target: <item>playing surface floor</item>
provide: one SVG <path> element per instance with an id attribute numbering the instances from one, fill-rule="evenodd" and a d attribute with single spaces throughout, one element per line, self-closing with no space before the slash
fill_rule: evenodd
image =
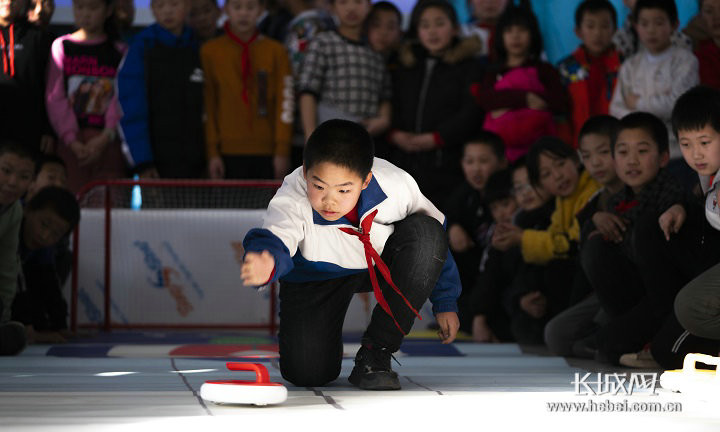
<path id="1" fill-rule="evenodd" d="M 264 336 L 233 333 L 166 333 L 116 332 L 79 339 L 63 345 L 32 345 L 18 357 L 0 357 L 0 431 L 180 431 L 214 432 L 222 430 L 283 431 L 411 430 L 415 431 L 548 430 L 625 430 L 629 428 L 651 431 L 720 431 L 720 382 L 717 399 L 709 401 L 640 383 L 657 371 L 611 370 L 589 362 L 572 362 L 513 344 L 486 345 L 458 342 L 445 347 L 436 341 L 419 337 L 406 339 L 393 367 L 401 376 L 402 391 L 370 392 L 356 389 L 347 382 L 358 340 L 349 335 L 340 379 L 323 388 L 296 388 L 283 381 L 278 372 L 275 341 Z M 269 368 L 271 379 L 288 385 L 288 400 L 281 405 L 264 407 L 215 405 L 199 398 L 201 383 L 211 379 L 252 379 L 251 373 L 227 371 L 224 364 L 228 361 L 257 361 Z M 618 373 L 608 377 L 594 373 Z M 631 375 L 643 371 L 650 375 Z"/>

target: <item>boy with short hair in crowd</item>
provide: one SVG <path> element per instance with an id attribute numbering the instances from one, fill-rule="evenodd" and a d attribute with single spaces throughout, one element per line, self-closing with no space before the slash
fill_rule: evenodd
<path id="1" fill-rule="evenodd" d="M 16 294 L 20 263 L 17 256 L 20 230 L 23 212 L 20 199 L 26 192 L 35 174 L 35 154 L 25 146 L 12 142 L 3 142 L 0 146 L 0 355 L 15 355 L 23 349 L 26 343 L 24 326 L 18 322 L 10 321 L 12 303 Z"/>
<path id="2" fill-rule="evenodd" d="M 439 334 L 444 343 L 453 342 L 459 327 L 456 302 L 460 289 L 459 277 L 443 229 L 445 218 L 420 191 L 412 176 L 383 160 L 373 157 L 373 142 L 368 132 L 360 124 L 340 119 L 324 122 L 312 133 L 305 148 L 304 165 L 288 176 L 269 205 L 262 229 L 252 229 L 242 242 L 246 252 L 241 272 L 244 285 L 257 286 L 280 280 L 280 299 L 281 321 L 279 332 L 280 369 L 283 377 L 296 386 L 322 386 L 340 376 L 342 355 L 342 326 L 347 309 L 354 293 L 373 290 L 378 301 L 356 357 L 349 381 L 364 390 L 396 390 L 401 388 L 397 375 L 391 368 L 390 359 L 413 324 L 417 311 L 429 297 L 440 329 Z"/>
<path id="3" fill-rule="evenodd" d="M 720 309 L 717 302 L 720 253 L 717 246 L 720 242 L 720 212 L 718 190 L 720 178 L 720 90 L 700 85 L 690 90 L 679 98 L 674 108 L 672 117 L 673 131 L 677 135 L 681 150 L 687 163 L 700 176 L 700 183 L 704 196 L 702 200 L 682 206 L 674 206 L 661 217 L 661 226 L 667 239 L 672 241 L 683 226 L 695 227 L 701 234 L 692 245 L 676 250 L 676 262 L 693 262 L 691 275 L 694 279 L 688 282 L 678 293 L 674 301 L 674 314 L 667 318 L 661 330 L 652 341 L 650 349 L 653 358 L 664 368 L 680 368 L 686 354 L 695 352 L 716 355 L 720 346 L 720 331 L 718 324 Z"/>
<path id="4" fill-rule="evenodd" d="M 151 9 L 156 22 L 133 37 L 117 76 L 118 99 L 124 114 L 120 122 L 125 154 L 134 170 L 143 177 L 184 178 L 198 178 L 204 173 L 205 167 L 202 115 L 202 93 L 203 73 L 201 68 L 197 41 L 191 29 L 185 25 L 190 0 L 151 0 Z"/>
<path id="5" fill-rule="evenodd" d="M 575 33 L 583 43 L 573 53 L 558 64 L 558 70 L 572 100 L 571 123 L 573 140 L 577 148 L 578 134 L 588 118 L 597 115 L 608 114 L 617 76 L 622 60 L 621 56 L 612 43 L 612 36 L 616 28 L 617 18 L 616 10 L 608 0 L 585 0 L 577 8 L 575 14 Z"/>
<path id="6" fill-rule="evenodd" d="M 658 224 L 659 217 L 675 204 L 682 203 L 687 199 L 681 184 L 665 168 L 669 159 L 669 144 L 664 123 L 651 113 L 637 112 L 622 118 L 617 138 L 612 147 L 617 175 L 626 186 L 611 198 L 610 209 L 621 223 L 615 222 L 610 232 L 597 230 L 590 233 L 581 248 L 581 263 L 608 321 L 593 335 L 579 341 L 574 351 L 577 355 L 592 354 L 598 359 L 614 363 L 620 361 L 620 354 L 638 351 L 655 335 L 672 309 L 672 302 L 686 275 L 671 255 L 673 245 L 686 245 L 695 234 L 686 228 L 675 237 L 671 243 L 667 243 Z"/>
<path id="7" fill-rule="evenodd" d="M 338 118 L 346 119 L 363 123 L 372 136 L 378 136 L 387 130 L 390 125 L 391 107 L 391 86 L 390 77 L 381 54 L 375 52 L 362 41 L 365 20 L 370 10 L 370 0 L 331 0 L 331 8 L 339 22 L 337 30 L 324 32 L 313 39 L 308 47 L 298 82 L 299 99 L 301 119 L 305 137 L 309 136 L 317 125 L 329 119 Z"/>
<path id="8" fill-rule="evenodd" d="M 224 7 L 228 19 L 224 26 L 225 34 L 205 44 L 200 51 L 205 77 L 206 147 L 210 177 L 214 179 L 231 178 L 282 179 L 289 169 L 294 100 L 292 85 L 292 74 L 287 52 L 282 44 L 259 33 L 256 23 L 264 8 L 264 0 L 227 0 Z"/>
<path id="9" fill-rule="evenodd" d="M 638 33 L 635 27 L 635 12 L 637 0 L 623 0 L 623 3 L 630 11 L 624 22 L 622 28 L 618 29 L 613 37 L 613 42 L 615 46 L 620 52 L 623 58 L 627 58 L 643 50 L 642 40 L 638 38 Z M 683 32 L 675 29 L 671 37 L 671 42 L 673 46 L 684 49 L 690 50 L 692 47 L 692 39 Z"/>
<path id="10" fill-rule="evenodd" d="M 386 63 L 390 69 L 397 67 L 398 57 L 398 50 L 403 35 L 402 30 L 402 14 L 398 8 L 392 3 L 388 1 L 380 1 L 373 4 L 366 21 L 366 31 L 368 42 L 371 48 L 382 55 Z"/>
<path id="11" fill-rule="evenodd" d="M 54 186 L 62 188 L 67 188 L 67 170 L 64 161 L 56 155 L 44 155 L 39 159 L 37 174 L 28 189 L 25 199 L 26 202 L 32 199 L 33 196 L 42 189 L 48 186 Z"/>
<path id="12" fill-rule="evenodd" d="M 692 52 L 686 49 L 673 46 L 671 38 L 678 25 L 678 12 L 673 0 L 637 0 L 632 18 L 640 41 L 645 48 L 626 60 L 621 67 L 610 107 L 610 114 L 619 118 L 636 111 L 650 112 L 661 119 L 669 131 L 671 111 L 678 96 L 699 83 L 698 62 Z M 682 157 L 673 135 L 670 139 L 670 160 L 676 160 Z M 683 168 L 673 166 L 670 170 L 680 170 Z"/>
<path id="13" fill-rule="evenodd" d="M 450 196 L 446 206 L 446 212 L 448 220 L 448 236 L 450 248 L 454 255 L 460 275 L 462 286 L 470 288 L 474 285 L 483 252 L 490 240 L 492 216 L 484 196 L 486 183 L 493 173 L 507 166 L 504 145 L 501 138 L 492 132 L 480 131 L 464 145 L 461 163 L 464 176 L 464 180 Z M 470 290 L 466 289 L 460 296 L 458 303 L 460 311 L 461 327 L 464 331 L 469 331 L 471 317 L 469 308 L 471 303 Z"/>
<path id="14" fill-rule="evenodd" d="M 22 323 L 26 326 L 29 342 L 64 342 L 67 325 L 67 301 L 63 298 L 60 273 L 56 265 L 56 249 L 60 244 L 61 240 L 69 234 L 79 222 L 80 212 L 79 206 L 73 194 L 66 189 L 54 186 L 48 186 L 39 191 L 35 196 L 26 203 L 20 236 L 19 253 L 22 264 L 22 275 L 19 279 L 17 294 L 12 306 L 12 319 Z"/>

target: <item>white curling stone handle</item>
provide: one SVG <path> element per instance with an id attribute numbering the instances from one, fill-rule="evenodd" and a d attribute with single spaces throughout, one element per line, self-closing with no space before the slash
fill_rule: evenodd
<path id="1" fill-rule="evenodd" d="M 285 386 L 281 385 L 243 385 L 221 384 L 210 383 L 206 382 L 201 386 L 200 393 L 202 399 L 216 403 L 235 404 L 270 405 L 284 403 L 287 399 L 287 390 Z"/>
<path id="2" fill-rule="evenodd" d="M 717 371 L 707 370 L 699 370 L 695 368 L 696 361 L 710 365 L 716 365 L 720 364 L 720 358 L 702 354 L 689 353 L 684 360 L 683 369 L 665 371 L 660 378 L 660 384 L 663 388 L 677 392 L 703 394 L 709 391 L 716 393 L 720 389 L 717 387 L 720 383 L 720 375 Z"/>

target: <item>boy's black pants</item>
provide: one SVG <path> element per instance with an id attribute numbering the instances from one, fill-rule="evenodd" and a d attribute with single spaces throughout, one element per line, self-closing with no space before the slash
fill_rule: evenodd
<path id="1" fill-rule="evenodd" d="M 280 368 L 283 378 L 298 386 L 321 386 L 336 379 L 340 373 L 343 353 L 342 330 L 345 315 L 353 295 L 357 292 L 373 291 L 368 271 L 330 280 L 300 283 L 280 282 L 280 316 L 279 339 Z M 396 223 L 394 233 L 388 238 L 381 257 L 390 270 L 393 281 L 416 310 L 420 309 L 435 286 L 447 257 L 448 245 L 445 231 L 436 220 L 424 215 L 416 214 Z M 373 311 L 370 323 L 363 337 L 363 341 L 395 352 L 399 349 L 403 336 L 391 317 L 377 304 Z M 414 314 L 388 284 L 376 268 L 380 288 L 397 321 L 405 332 L 410 331 L 415 318 Z"/>
<path id="2" fill-rule="evenodd" d="M 688 219 L 678 233 L 671 235 L 670 241 L 666 241 L 657 221 L 657 215 L 650 215 L 639 219 L 626 235 L 632 235 L 631 248 L 621 247 L 596 236 L 586 241 L 581 250 L 582 265 L 596 293 L 602 308 L 610 319 L 606 326 L 601 327 L 597 335 L 598 347 L 602 356 L 611 362 L 616 362 L 621 354 L 638 351 L 657 334 L 672 312 L 674 300 L 678 290 L 717 259 L 718 234 L 708 226 L 704 220 Z"/>

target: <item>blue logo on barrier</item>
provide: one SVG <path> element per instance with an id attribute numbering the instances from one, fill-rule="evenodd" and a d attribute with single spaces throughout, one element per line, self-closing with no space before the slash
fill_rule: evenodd
<path id="1" fill-rule="evenodd" d="M 147 278 L 151 286 L 158 289 L 166 288 L 176 302 L 177 311 L 183 317 L 188 315 L 194 308 L 184 293 L 183 286 L 177 283 L 178 276 L 183 276 L 192 286 L 200 298 L 204 298 L 204 293 L 200 288 L 187 268 L 175 252 L 170 243 L 166 242 L 162 243 L 164 249 L 166 250 L 180 270 L 178 271 L 176 268 L 164 265 L 150 245 L 145 241 L 136 241 L 132 244 L 139 249 L 144 255 L 144 261 L 152 276 Z"/>

